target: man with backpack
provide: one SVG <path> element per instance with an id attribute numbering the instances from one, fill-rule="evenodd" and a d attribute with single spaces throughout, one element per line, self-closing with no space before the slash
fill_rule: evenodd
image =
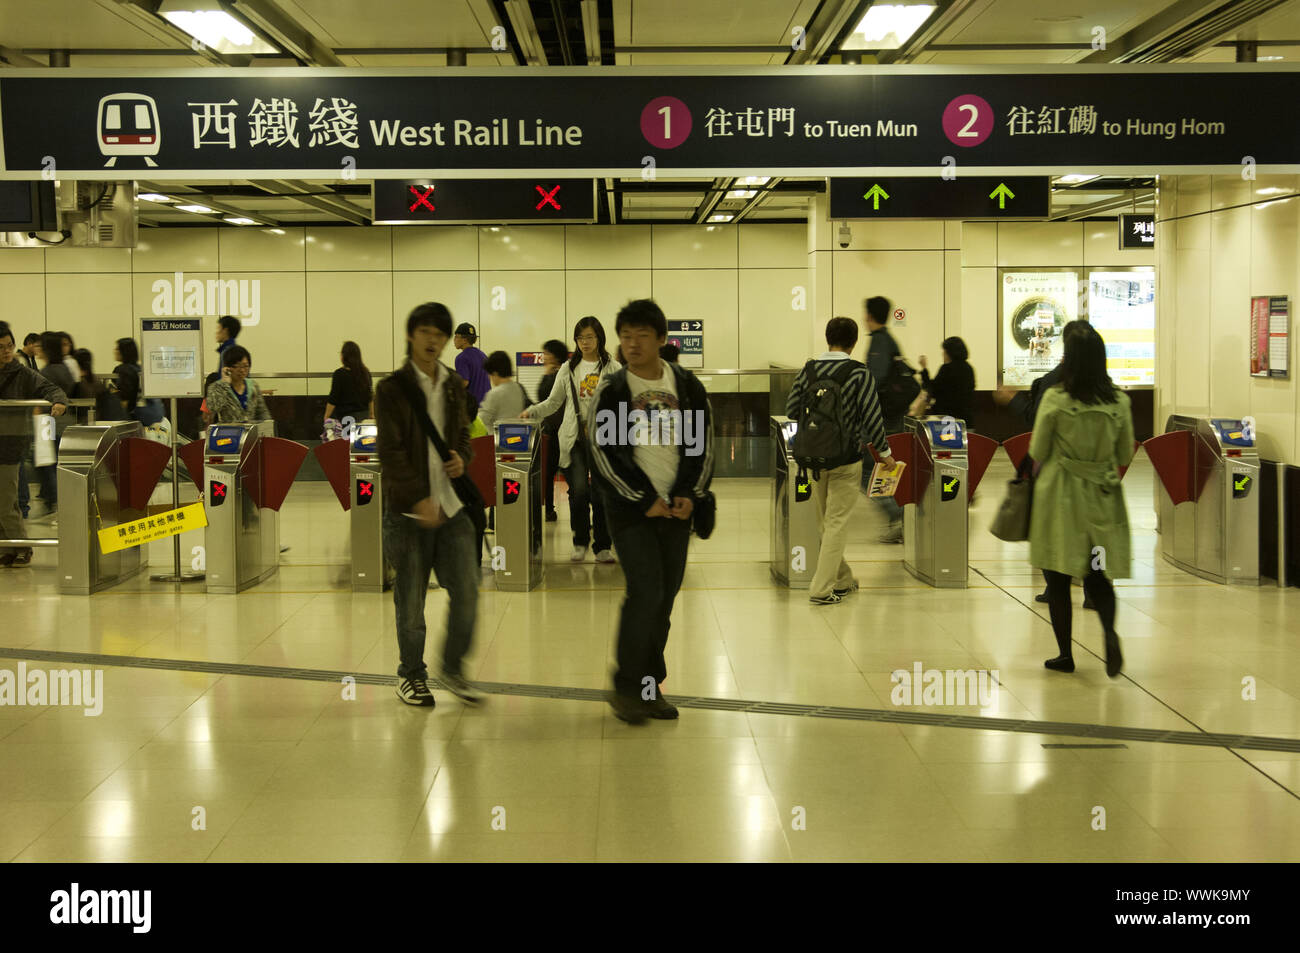
<path id="1" fill-rule="evenodd" d="M 787 415 L 799 424 L 792 447 L 799 466 L 813 471 L 815 499 L 822 528 L 820 554 L 810 589 L 810 603 L 821 605 L 837 603 L 859 586 L 843 556 L 850 517 L 858 498 L 859 486 L 863 478 L 864 445 L 870 444 L 880 455 L 887 471 L 895 469 L 873 380 L 866 366 L 849 357 L 858 341 L 858 325 L 850 318 L 834 317 L 826 327 L 827 352 L 808 362 L 794 381 L 787 403 Z"/>
<path id="2" fill-rule="evenodd" d="M 907 365 L 896 342 L 887 328 L 891 307 L 889 300 L 882 296 L 875 296 L 865 300 L 866 325 L 870 339 L 866 359 L 866 363 L 878 393 L 886 434 L 901 433 L 903 417 L 920 392 L 920 385 L 915 378 L 915 371 Z M 902 543 L 902 510 L 892 497 L 876 497 L 872 500 L 880 507 L 888 522 L 888 528 L 878 539 L 884 543 Z M 864 493 L 870 478 L 870 470 L 863 469 Z"/>

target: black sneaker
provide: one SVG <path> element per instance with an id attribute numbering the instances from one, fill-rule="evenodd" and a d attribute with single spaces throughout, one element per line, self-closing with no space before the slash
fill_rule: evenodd
<path id="1" fill-rule="evenodd" d="M 643 724 L 649 714 L 649 707 L 638 698 L 629 698 L 612 691 L 609 695 L 609 702 L 615 716 L 628 724 Z"/>
<path id="2" fill-rule="evenodd" d="M 423 707 L 435 707 L 435 700 L 424 678 L 399 679 L 396 688 L 396 693 L 403 702 L 409 705 Z"/>
<path id="3" fill-rule="evenodd" d="M 834 588 L 832 593 L 842 598 L 859 590 L 859 583 L 855 582 L 851 586 L 843 588 Z"/>
<path id="4" fill-rule="evenodd" d="M 558 518 L 557 512 L 553 509 L 547 509 L 545 515 L 545 522 L 557 522 Z"/>
<path id="5" fill-rule="evenodd" d="M 810 597 L 810 603 L 816 605 L 821 605 L 836 604 L 843 601 L 843 597 L 838 593 L 833 591 L 830 594 L 818 597 Z"/>
<path id="6" fill-rule="evenodd" d="M 646 703 L 646 714 L 649 718 L 661 720 L 670 720 L 679 718 L 679 710 L 665 699 L 662 694 L 656 692 L 656 698 Z"/>
<path id="7" fill-rule="evenodd" d="M 1047 604 L 1049 600 L 1047 592 L 1043 592 L 1035 596 L 1035 602 Z"/>
<path id="8" fill-rule="evenodd" d="M 440 679 L 446 689 L 467 704 L 476 705 L 483 701 L 485 694 L 466 681 L 462 676 L 449 674 L 444 672 Z"/>

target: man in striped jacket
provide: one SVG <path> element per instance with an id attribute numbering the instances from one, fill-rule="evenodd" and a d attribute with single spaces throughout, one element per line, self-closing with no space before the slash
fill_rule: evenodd
<path id="1" fill-rule="evenodd" d="M 615 326 L 626 367 L 603 379 L 595 392 L 586 426 L 598 486 L 625 580 L 625 597 L 621 610 L 616 651 L 617 667 L 610 703 L 617 718 L 629 723 L 678 718 L 678 710 L 661 696 L 659 684 L 667 677 L 664 655 L 673 605 L 683 579 L 695 506 L 707 497 L 713 471 L 714 445 L 707 390 L 691 372 L 660 357 L 668 329 L 663 312 L 652 299 L 629 301 L 618 314 Z"/>
<path id="2" fill-rule="evenodd" d="M 841 385 L 842 419 L 848 433 L 858 433 L 861 444 L 870 444 L 880 456 L 887 471 L 895 468 L 874 383 L 866 366 L 849 358 L 858 341 L 858 325 L 848 317 L 831 318 L 826 329 L 827 351 L 804 367 L 796 379 L 787 400 L 787 417 L 800 422 L 813 380 L 832 376 L 847 360 L 854 366 Z M 859 586 L 843 556 L 850 517 L 858 498 L 863 466 L 861 459 L 819 472 L 814 484 L 814 495 L 822 528 L 820 554 L 810 589 L 810 602 L 817 604 L 836 604 Z"/>

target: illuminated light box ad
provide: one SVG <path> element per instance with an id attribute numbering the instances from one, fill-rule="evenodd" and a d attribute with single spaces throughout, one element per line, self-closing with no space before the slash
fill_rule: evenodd
<path id="1" fill-rule="evenodd" d="M 1104 339 L 1107 353 L 1107 370 L 1113 382 L 1121 387 L 1146 387 L 1155 385 L 1155 271 L 1108 271 L 1094 270 L 1088 272 L 1088 320 Z"/>
<path id="2" fill-rule="evenodd" d="M 1078 318 L 1078 298 L 1079 274 L 1072 270 L 1043 270 L 1039 271 L 1003 271 L 1000 278 L 1001 324 L 1001 372 L 1003 385 L 1015 387 L 1026 387 L 1059 364 L 1063 353 L 1061 334 L 1065 324 Z"/>

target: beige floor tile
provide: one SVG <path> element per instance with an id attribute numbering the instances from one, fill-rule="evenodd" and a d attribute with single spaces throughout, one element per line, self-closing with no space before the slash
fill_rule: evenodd
<path id="1" fill-rule="evenodd" d="M 412 834 L 401 853 L 401 860 L 411 862 L 464 863 L 471 862 L 510 863 L 533 862 L 544 863 L 567 862 L 590 862 L 596 858 L 596 837 L 594 833 L 530 833 L 505 830 L 482 834 L 454 834 L 423 831 Z"/>
<path id="2" fill-rule="evenodd" d="M 429 797 L 418 812 L 413 832 L 464 835 L 482 835 L 502 833 L 588 835 L 595 831 L 601 804 L 596 797 L 556 797 L 529 792 L 497 798 Z"/>
<path id="3" fill-rule="evenodd" d="M 220 835 L 210 831 L 192 831 L 175 836 L 155 837 L 118 837 L 42 836 L 15 858 L 15 862 L 60 863 L 190 863 L 201 862 L 208 858 L 220 841 Z"/>
<path id="4" fill-rule="evenodd" d="M 921 825 L 909 825 L 891 830 L 820 830 L 792 831 L 787 835 L 794 861 L 804 862 L 905 863 L 981 863 L 987 860 L 986 852 L 972 833 L 962 830 L 934 830 Z"/>
<path id="5" fill-rule="evenodd" d="M 619 830 L 602 833 L 596 845 L 596 859 L 603 862 L 671 862 L 675 863 L 712 862 L 786 862 L 792 859 L 786 833 L 780 830 L 703 831 L 693 830 Z"/>
<path id="6" fill-rule="evenodd" d="M 327 837 L 317 831 L 291 834 L 275 833 L 227 834 L 207 858 L 210 862 L 227 863 L 358 863 L 391 862 L 399 860 L 408 835 L 404 834 L 370 831 L 359 834 L 332 833 Z"/>

